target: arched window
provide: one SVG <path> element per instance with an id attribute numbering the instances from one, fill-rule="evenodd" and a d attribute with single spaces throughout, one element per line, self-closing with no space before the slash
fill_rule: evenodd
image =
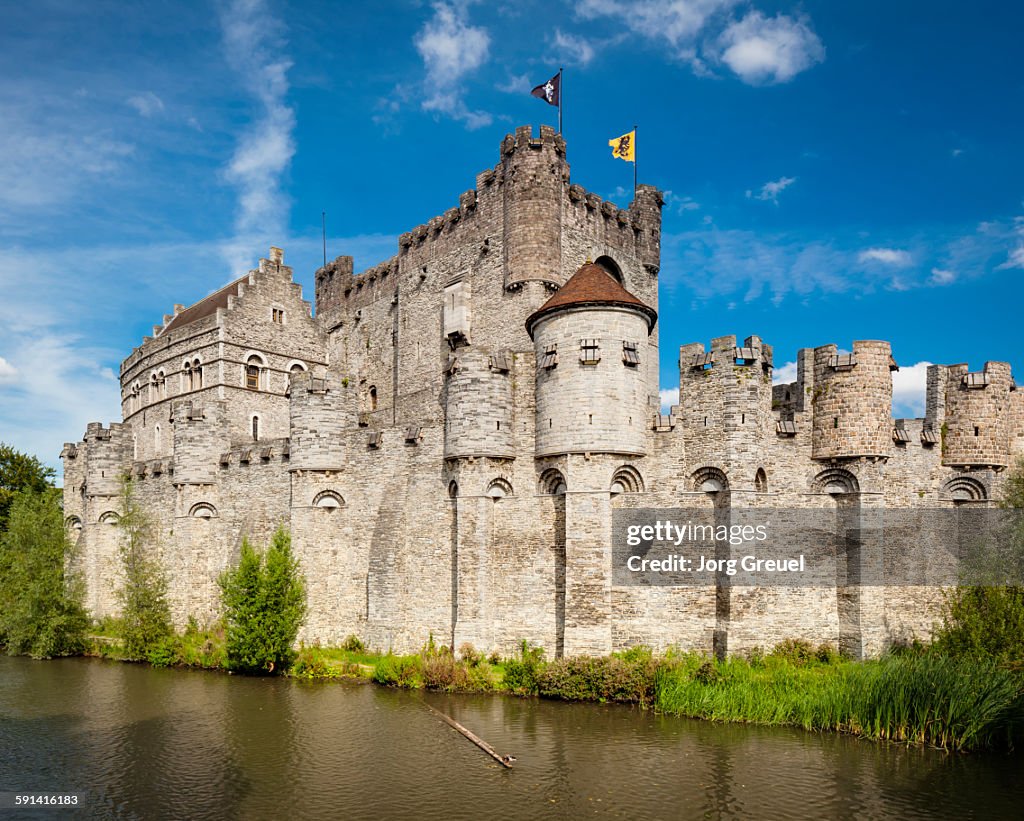
<path id="1" fill-rule="evenodd" d="M 838 468 L 831 468 L 816 475 L 812 483 L 813 488 L 815 492 L 836 496 L 859 492 L 859 484 L 854 474 L 846 470 Z"/>
<path id="2" fill-rule="evenodd" d="M 191 377 L 190 388 L 193 390 L 197 390 L 203 388 L 203 370 L 200 360 L 197 358 L 191 362 Z"/>
<path id="3" fill-rule="evenodd" d="M 260 356 L 254 354 L 249 356 L 246 362 L 245 373 L 245 388 L 252 390 L 260 390 L 263 386 L 263 372 L 265 364 Z"/>
<path id="4" fill-rule="evenodd" d="M 162 434 L 161 427 L 158 423 L 154 429 L 154 443 L 155 455 L 159 456 L 162 452 Z"/>
<path id="5" fill-rule="evenodd" d="M 610 257 L 605 255 L 597 258 L 594 262 L 605 270 L 615 279 L 621 284 L 623 283 L 623 276 L 620 266 Z"/>
<path id="6" fill-rule="evenodd" d="M 768 492 L 768 481 L 766 473 L 763 468 L 759 468 L 756 473 L 754 481 L 755 491 L 759 493 L 764 493 Z"/>
<path id="7" fill-rule="evenodd" d="M 98 522 L 103 524 L 112 525 L 117 525 L 120 520 L 120 515 L 113 511 L 107 511 L 99 516 Z"/>
<path id="8" fill-rule="evenodd" d="M 542 473 L 539 480 L 539 487 L 540 493 L 547 495 L 562 495 L 566 493 L 567 487 L 565 479 L 562 473 L 558 469 L 550 468 Z"/>
<path id="9" fill-rule="evenodd" d="M 306 371 L 306 367 L 300 362 L 295 362 L 290 365 L 289 370 L 290 374 L 295 374 L 302 373 Z"/>
<path id="10" fill-rule="evenodd" d="M 158 391 L 160 398 L 166 398 L 167 394 L 165 371 L 161 370 L 157 374 L 157 379 Z"/>
<path id="11" fill-rule="evenodd" d="M 459 488 L 457 482 L 453 479 L 448 486 L 448 492 L 449 498 L 454 499 L 458 497 L 459 493 Z"/>
<path id="12" fill-rule="evenodd" d="M 639 472 L 635 467 L 628 465 L 623 465 L 614 472 L 610 488 L 610 492 L 613 496 L 623 493 L 635 493 L 642 492 L 644 488 L 642 477 Z"/>
<path id="13" fill-rule="evenodd" d="M 312 503 L 313 507 L 322 509 L 330 512 L 344 506 L 345 502 L 342 496 L 334 490 L 326 490 L 318 493 L 314 498 Z"/>
<path id="14" fill-rule="evenodd" d="M 947 481 L 943 486 L 940 494 L 940 498 L 958 503 L 962 502 L 983 501 L 987 500 L 988 496 L 987 490 L 984 484 L 976 478 L 965 476 L 955 476 Z"/>
<path id="15" fill-rule="evenodd" d="M 193 518 L 205 519 L 209 519 L 217 517 L 217 510 L 211 503 L 201 502 L 192 506 L 189 512 L 189 516 Z"/>
<path id="16" fill-rule="evenodd" d="M 368 393 L 369 411 L 374 411 L 378 408 L 378 403 L 377 390 L 375 386 L 370 386 Z"/>
<path id="17" fill-rule="evenodd" d="M 714 467 L 703 467 L 694 472 L 692 479 L 694 490 L 709 493 L 715 493 L 727 490 L 729 486 L 728 479 L 723 471 Z"/>
<path id="18" fill-rule="evenodd" d="M 65 529 L 69 539 L 75 542 L 80 537 L 83 526 L 81 519 L 77 516 L 69 516 L 65 521 Z"/>
<path id="19" fill-rule="evenodd" d="M 507 481 L 501 478 L 495 478 L 490 482 L 486 491 L 486 495 L 496 501 L 509 495 L 513 492 L 511 484 Z"/>
<path id="20" fill-rule="evenodd" d="M 251 430 L 252 438 L 255 442 L 259 440 L 260 428 L 260 420 L 258 414 L 253 414 L 251 421 Z"/>

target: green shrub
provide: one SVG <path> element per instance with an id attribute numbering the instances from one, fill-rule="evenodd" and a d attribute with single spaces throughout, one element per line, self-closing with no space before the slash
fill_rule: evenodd
<path id="1" fill-rule="evenodd" d="M 997 661 L 1024 664 L 1024 588 L 1018 586 L 960 587 L 946 593 L 942 624 L 936 632 L 934 646 L 949 656 L 993 659 Z"/>
<path id="2" fill-rule="evenodd" d="M 221 576 L 220 583 L 225 611 L 227 668 L 247 674 L 284 673 L 296 658 L 293 647 L 306 612 L 305 588 L 297 560 L 292 556 L 290 535 L 280 527 L 273 538 L 264 558 L 244 539 L 238 565 Z"/>
<path id="3" fill-rule="evenodd" d="M 657 665 L 653 658 L 649 655 L 625 659 L 613 656 L 609 657 L 559 659 L 548 664 L 538 675 L 538 691 L 541 696 L 569 700 L 590 700 L 647 704 L 653 702 L 655 691 L 655 672 Z"/>
<path id="4" fill-rule="evenodd" d="M 356 636 L 351 634 L 346 637 L 340 648 L 348 652 L 361 653 L 365 652 L 366 648 L 365 644 Z"/>
<path id="5" fill-rule="evenodd" d="M 383 685 L 418 689 L 423 687 L 423 662 L 421 656 L 417 655 L 407 656 L 396 656 L 389 653 L 378 660 L 374 668 L 373 681 Z"/>
<path id="6" fill-rule="evenodd" d="M 787 639 L 773 646 L 771 655 L 776 657 L 783 658 L 796 665 L 801 665 L 818 658 L 815 649 L 810 642 L 799 639 Z"/>
<path id="7" fill-rule="evenodd" d="M 328 663 L 318 647 L 309 648 L 301 647 L 291 668 L 291 676 L 312 679 L 337 678 L 340 674 L 339 670 Z"/>
<path id="8" fill-rule="evenodd" d="M 6 530 L 0 532 L 0 646 L 5 646 L 9 653 L 45 657 L 76 654 L 83 651 L 89 619 L 82 605 L 83 589 L 77 574 L 70 570 L 73 565 L 72 548 L 65 536 L 62 512 L 58 503 L 58 492 L 52 489 L 43 492 L 23 491 L 12 497 Z"/>
<path id="9" fill-rule="evenodd" d="M 165 638 L 154 645 L 149 649 L 146 655 L 146 660 L 152 665 L 156 667 L 167 667 L 178 663 L 180 657 L 178 643 L 177 639 L 173 635 Z"/>
<path id="10" fill-rule="evenodd" d="M 537 695 L 539 691 L 539 675 L 545 666 L 543 649 L 529 645 L 528 641 L 522 640 L 519 654 L 517 658 L 511 658 L 505 661 L 503 679 L 503 686 L 512 693 L 518 695 Z"/>

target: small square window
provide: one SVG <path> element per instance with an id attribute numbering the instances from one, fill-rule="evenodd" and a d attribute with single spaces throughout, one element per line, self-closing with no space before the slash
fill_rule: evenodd
<path id="1" fill-rule="evenodd" d="M 600 361 L 599 344 L 599 340 L 595 339 L 582 339 L 580 349 L 580 361 L 584 364 L 596 364 Z"/>
<path id="2" fill-rule="evenodd" d="M 272 308 L 272 321 L 277 324 L 284 324 L 284 309 Z"/>
<path id="3" fill-rule="evenodd" d="M 623 362 L 627 365 L 634 366 L 639 364 L 640 360 L 638 350 L 638 345 L 636 342 L 628 341 L 623 341 Z"/>

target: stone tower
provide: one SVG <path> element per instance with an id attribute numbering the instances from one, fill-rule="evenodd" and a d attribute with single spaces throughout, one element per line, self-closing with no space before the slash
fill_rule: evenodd
<path id="1" fill-rule="evenodd" d="M 648 388 L 641 360 L 656 319 L 655 311 L 624 289 L 603 267 L 592 263 L 584 265 L 566 284 L 527 320 L 527 328 L 534 341 L 537 364 L 536 391 L 536 457 L 543 457 L 569 453 L 611 453 L 641 456 L 646 453 L 646 419 L 648 411 Z"/>
<path id="2" fill-rule="evenodd" d="M 897 367 L 892 357 L 890 343 L 883 341 L 854 341 L 851 354 L 840 354 L 835 344 L 818 347 L 814 353 L 814 372 L 812 454 L 814 459 L 828 459 L 886 455 L 892 447 L 892 371 Z"/>

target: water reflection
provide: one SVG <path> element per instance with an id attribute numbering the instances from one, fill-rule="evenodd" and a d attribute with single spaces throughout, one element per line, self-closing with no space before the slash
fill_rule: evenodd
<path id="1" fill-rule="evenodd" d="M 175 671 L 81 659 L 45 662 L 0 657 L 0 790 L 88 792 L 88 818 L 361 818 L 516 819 L 754 817 L 1019 817 L 1021 758 L 945 755 L 934 751 L 878 745 L 838 736 L 683 720 L 617 706 L 560 704 L 508 698 L 410 693 L 361 685 L 308 683 Z M 462 722 L 500 751 L 519 757 L 514 770 L 504 770 L 425 708 L 425 701 Z M 21 817 L 55 817 L 46 811 Z"/>

